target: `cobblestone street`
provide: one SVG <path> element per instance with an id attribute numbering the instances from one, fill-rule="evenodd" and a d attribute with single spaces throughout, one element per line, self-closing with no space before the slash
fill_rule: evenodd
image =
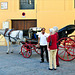
<path id="1" fill-rule="evenodd" d="M 60 67 L 57 67 L 57 70 L 51 70 L 53 71 L 48 70 L 48 63 L 45 61 L 44 63 L 40 63 L 40 55 L 39 55 L 35 52 L 33 50 L 32 55 L 30 58 L 25 58 L 21 55 L 19 53 L 20 46 L 19 45 L 15 45 L 14 48 L 14 53 L 12 53 L 6 54 L 6 50 L 7 50 L 6 46 L 0 46 L 0 75 L 75 75 L 75 58 L 74 60 L 69 62 L 61 60 L 62 59 L 59 59 L 60 63 Z"/>

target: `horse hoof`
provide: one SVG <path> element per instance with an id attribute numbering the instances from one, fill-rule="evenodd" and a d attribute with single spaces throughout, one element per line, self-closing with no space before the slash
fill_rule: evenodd
<path id="1" fill-rule="evenodd" d="M 5 54 L 10 54 L 8 52 Z"/>
<path id="2" fill-rule="evenodd" d="M 11 53 L 13 53 L 12 51 Z"/>
<path id="3" fill-rule="evenodd" d="M 23 55 L 21 54 L 23 53 L 19 52 L 20 55 Z"/>

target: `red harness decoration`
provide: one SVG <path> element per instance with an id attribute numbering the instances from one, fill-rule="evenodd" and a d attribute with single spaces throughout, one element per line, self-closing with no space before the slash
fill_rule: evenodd
<path id="1" fill-rule="evenodd" d="M 4 34 L 4 37 L 6 33 L 9 29 L 7 27 Z"/>
<path id="2" fill-rule="evenodd" d="M 11 29 L 9 33 L 8 32 L 8 37 L 10 35 L 12 31 L 14 31 L 14 29 Z"/>
<path id="3" fill-rule="evenodd" d="M 10 35 L 12 31 L 14 31 L 14 29 L 11 29 L 9 33 L 8 32 L 8 37 Z M 4 35 L 5 37 L 5 35 L 9 29 L 7 28 L 5 31 Z"/>

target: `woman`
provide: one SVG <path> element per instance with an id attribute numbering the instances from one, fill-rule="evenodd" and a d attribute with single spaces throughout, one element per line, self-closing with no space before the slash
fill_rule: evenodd
<path id="1" fill-rule="evenodd" d="M 55 32 L 53 28 L 51 28 L 50 31 L 50 36 L 48 38 L 47 43 L 47 47 L 49 55 L 49 70 L 53 70 L 52 63 L 53 60 L 54 70 L 56 70 L 56 59 L 57 47 L 57 38 L 55 34 L 54 36 Z M 52 41 L 52 42 L 51 46 L 49 46 L 50 41 Z"/>
<path id="2" fill-rule="evenodd" d="M 59 27 L 55 26 L 52 28 L 55 30 L 55 34 L 57 37 L 57 41 L 59 37 L 57 31 L 58 33 L 58 28 Z M 58 68 L 59 66 L 59 60 L 58 56 L 58 52 L 57 50 L 56 59 L 56 64 Z M 57 46 L 58 48 L 58 43 Z"/>

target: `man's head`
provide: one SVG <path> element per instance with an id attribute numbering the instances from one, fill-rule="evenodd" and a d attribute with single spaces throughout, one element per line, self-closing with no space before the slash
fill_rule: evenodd
<path id="1" fill-rule="evenodd" d="M 46 29 L 44 28 L 41 29 L 42 33 L 43 34 L 44 34 Z"/>

